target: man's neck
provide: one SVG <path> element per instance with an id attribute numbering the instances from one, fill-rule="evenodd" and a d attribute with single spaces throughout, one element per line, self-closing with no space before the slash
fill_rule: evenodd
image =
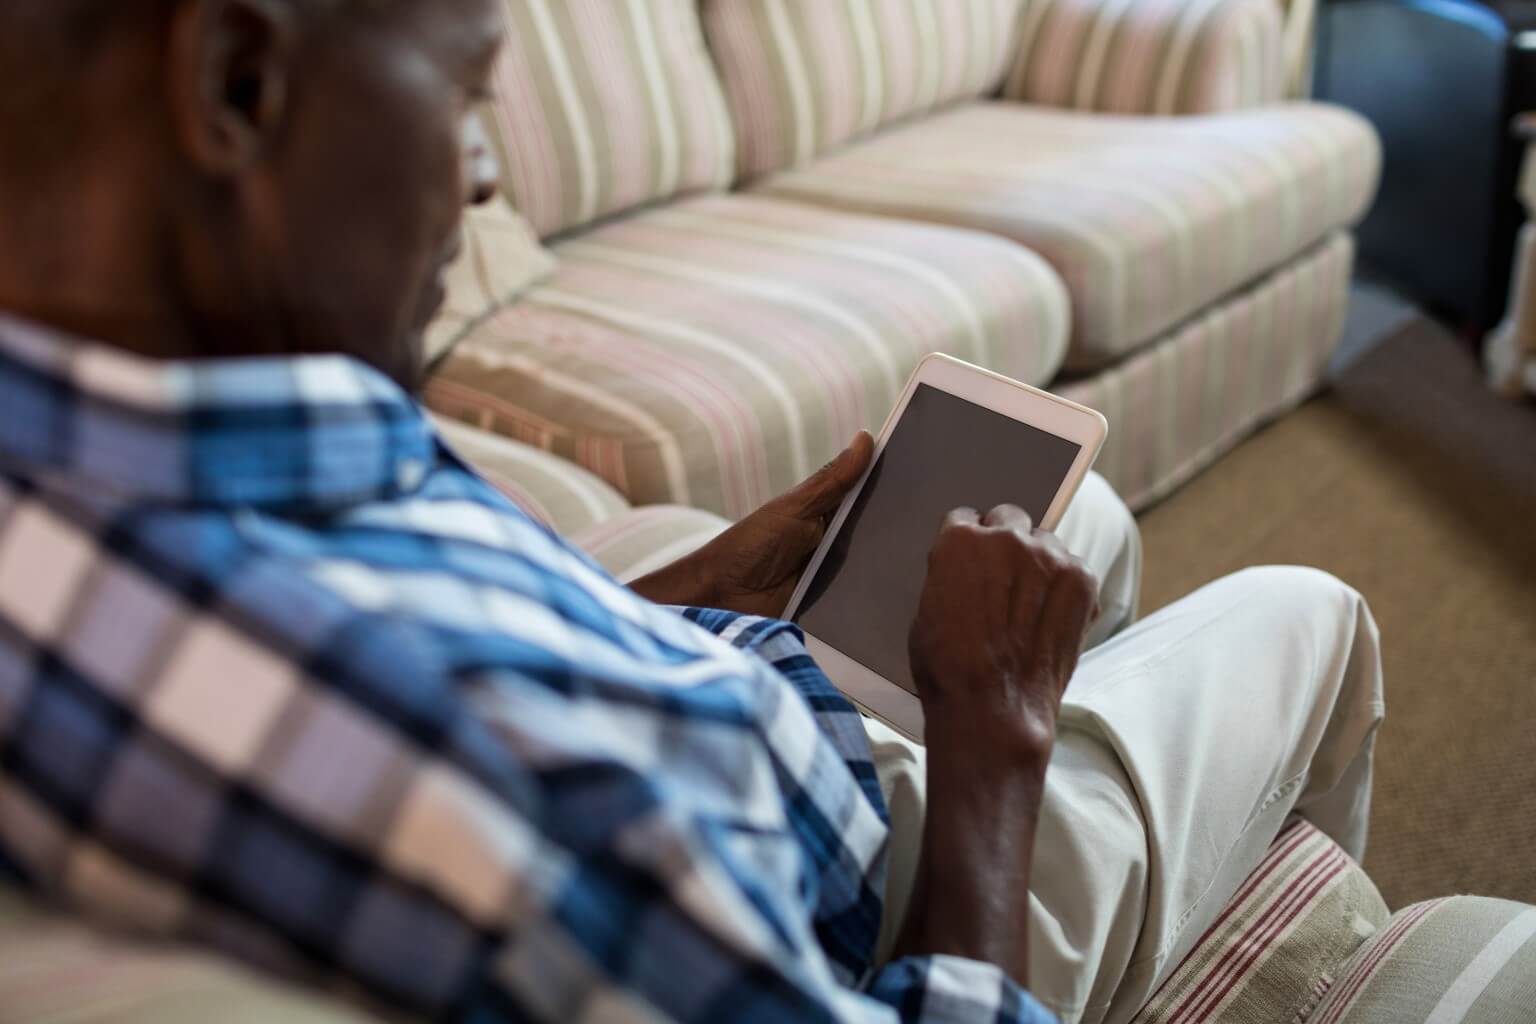
<path id="1" fill-rule="evenodd" d="M 75 302 L 37 302 L 26 297 L 12 298 L 12 294 L 0 285 L 0 312 L 47 326 L 71 335 L 148 358 L 164 360 L 196 358 L 200 354 L 194 347 L 177 343 L 180 334 L 164 319 L 149 311 L 110 310 L 105 307 L 88 306 Z"/>
<path id="2" fill-rule="evenodd" d="M 66 194 L 17 195 L 0 181 L 0 311 L 151 358 L 166 359 L 196 357 L 200 350 L 186 318 L 176 311 L 183 307 L 167 289 L 166 249 L 149 225 L 138 223 L 121 202 L 88 187 L 72 189 Z"/>

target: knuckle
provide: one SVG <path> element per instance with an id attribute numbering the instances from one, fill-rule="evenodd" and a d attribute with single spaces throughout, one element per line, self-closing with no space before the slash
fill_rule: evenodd
<path id="1" fill-rule="evenodd" d="M 1027 553 L 1032 560 L 1038 563 L 1049 566 L 1054 562 L 1055 556 L 1054 550 L 1051 545 L 1041 540 L 1041 536 L 1037 533 L 1018 536 L 1018 544 L 1020 551 Z"/>
<path id="2" fill-rule="evenodd" d="M 1078 562 L 1071 566 L 1066 576 L 1081 598 L 1091 601 L 1096 601 L 1098 596 L 1098 580 L 1082 563 Z"/>
<path id="3" fill-rule="evenodd" d="M 1074 571 L 1078 564 L 1078 559 L 1058 539 L 1052 536 L 1042 544 L 1043 548 L 1051 559 L 1053 564 L 1060 572 L 1067 573 Z"/>
<path id="4" fill-rule="evenodd" d="M 1030 560 L 1028 541 L 1011 531 L 999 530 L 992 533 L 988 539 L 992 548 L 995 549 L 995 557 L 1003 564 L 1017 567 L 1025 564 Z"/>

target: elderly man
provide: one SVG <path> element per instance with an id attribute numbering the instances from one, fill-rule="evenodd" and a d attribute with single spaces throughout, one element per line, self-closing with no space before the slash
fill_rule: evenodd
<path id="1" fill-rule="evenodd" d="M 502 31 L 495 0 L 8 0 L 0 5 L 0 790 L 0 866 L 20 885 L 143 934 L 190 941 L 405 1014 L 468 1020 L 1034 1021 L 1128 1019 L 1191 946 L 1292 813 L 1303 813 L 1358 855 L 1364 846 L 1372 736 L 1382 713 L 1375 630 L 1359 596 L 1306 570 L 1261 570 L 1223 581 L 1079 656 L 1128 618 L 1138 581 L 1135 526 L 1101 480 L 1091 480 L 1056 539 L 1012 509 L 957 513 L 937 528 L 926 591 L 907 643 L 929 722 L 926 752 L 858 718 L 774 615 L 872 447 L 864 435 L 822 472 L 682 562 L 626 589 L 501 499 L 438 440 L 416 403 L 422 330 L 439 303 L 462 204 L 489 196 L 494 178 L 467 118 L 486 85 Z"/>

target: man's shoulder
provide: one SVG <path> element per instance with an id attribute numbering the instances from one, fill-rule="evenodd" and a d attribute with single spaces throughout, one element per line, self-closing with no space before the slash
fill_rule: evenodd
<path id="1" fill-rule="evenodd" d="M 13 493 L 0 528 L 0 619 L 9 621 L 18 658 L 45 653 L 126 710 L 157 715 L 177 702 L 176 680 L 198 684 L 179 697 L 190 723 L 238 690 L 280 707 L 292 699 L 338 701 L 434 748 L 476 713 L 465 690 L 493 682 L 499 694 L 519 693 L 542 706 L 570 701 L 572 681 L 597 673 L 605 679 L 604 703 L 645 706 L 679 700 L 682 692 L 705 678 L 725 685 L 734 716 L 750 717 L 769 662 L 785 673 L 793 644 L 774 642 L 792 626 L 740 618 L 736 652 L 707 633 L 731 630 L 718 612 L 699 623 L 645 601 L 517 511 L 430 490 L 425 496 L 368 505 L 318 522 L 221 508 L 121 507 L 36 493 Z"/>
<path id="2" fill-rule="evenodd" d="M 541 664 L 547 651 L 579 652 L 606 646 L 641 663 L 707 652 L 698 629 L 637 596 L 564 540 L 507 503 L 492 500 L 449 474 L 443 474 L 414 496 L 359 505 L 342 514 L 320 518 L 293 518 L 243 509 L 146 507 L 110 509 L 33 495 L 28 501 L 72 533 L 71 546 L 102 575 L 126 575 L 191 616 L 219 620 L 273 654 L 328 678 L 359 675 L 386 680 L 405 674 L 416 680 L 454 671 L 496 647 L 491 663 L 516 669 L 522 660 Z M 0 524 L 0 547 L 8 531 Z"/>
<path id="3" fill-rule="evenodd" d="M 342 575 L 346 560 L 333 555 L 329 530 L 300 526 L 238 510 L 121 504 L 0 480 L 0 613 L 11 646 L 40 654 L 128 705 L 151 701 L 178 678 L 200 674 L 226 682 L 232 679 L 286 689 L 299 679 L 333 682 L 364 674 L 380 682 L 408 676 L 425 681 L 438 662 L 421 626 L 333 583 L 327 575 Z"/>
<path id="4" fill-rule="evenodd" d="M 604 623 L 600 603 L 558 565 L 562 549 L 551 540 L 493 544 L 465 510 L 442 509 L 445 526 L 414 531 L 387 521 L 425 518 L 402 503 L 312 524 L 239 510 L 115 505 L 17 486 L 5 490 L 0 528 L 0 676 L 5 663 L 46 667 L 17 677 L 14 695 L 0 678 L 0 737 L 9 704 L 30 734 L 43 735 L 25 723 L 67 697 L 106 722 L 143 720 L 156 732 L 228 773 L 245 772 L 289 732 L 326 721 L 326 734 L 399 749 L 454 751 L 459 761 L 507 758 L 477 740 L 476 710 L 461 684 L 468 679 L 496 677 L 503 694 L 522 686 L 559 701 L 560 653 L 584 658 L 590 648 L 569 616 L 553 611 L 548 593 L 583 609 L 593 629 Z M 484 779 L 519 776 L 509 762 L 480 772 Z M 635 656 L 627 664 L 644 680 L 645 661 Z"/>

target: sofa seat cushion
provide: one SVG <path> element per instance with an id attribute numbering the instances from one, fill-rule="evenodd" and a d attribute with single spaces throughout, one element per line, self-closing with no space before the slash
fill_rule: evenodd
<path id="1" fill-rule="evenodd" d="M 909 124 L 801 168 L 769 177 L 756 188 L 763 194 L 845 209 L 978 228 L 1019 242 L 1044 256 L 1064 278 L 1072 298 L 1073 328 L 1067 367 L 1081 372 L 1107 365 L 1220 298 L 1282 264 L 1362 214 L 1374 191 L 1379 169 L 1379 146 L 1371 128 L 1355 115 L 1324 105 L 1300 104 L 1219 116 L 1157 119 L 1077 113 L 1006 103 L 977 103 Z"/>
<path id="2" fill-rule="evenodd" d="M 1336 843 L 1308 822 L 1293 818 L 1217 919 L 1139 1013 L 1132 1024 L 1188 1024 L 1199 1021 L 1222 1021 L 1237 1024 L 1293 1024 L 1306 1019 L 1336 971 L 1388 920 L 1388 909 L 1368 876 Z"/>
<path id="3" fill-rule="evenodd" d="M 1461 896 L 1418 904 L 1399 911 L 1337 971 L 1320 1003 L 1303 1024 L 1399 1024 L 1403 1022 L 1458 1022 L 1462 1024 L 1524 1024 L 1536 1018 L 1536 907 L 1499 899 Z"/>
<path id="4" fill-rule="evenodd" d="M 1209 465 L 1259 425 L 1289 410 L 1315 392 L 1341 336 L 1348 305 L 1354 245 L 1342 231 L 1277 271 L 1214 306 L 1117 364 L 1090 376 L 1055 382 L 1052 391 L 1103 412 L 1112 427 L 1095 466 L 1133 510 L 1141 511 Z"/>
<path id="5" fill-rule="evenodd" d="M 554 452 L 595 472 L 635 504 L 683 504 L 737 518 L 803 479 L 839 450 L 859 427 L 879 427 L 916 363 L 930 351 L 950 353 L 1036 384 L 1052 379 L 1064 354 L 1068 317 L 1065 289 L 1044 261 L 1011 242 L 976 232 L 851 214 L 759 196 L 704 196 L 637 214 L 555 246 L 560 266 L 553 276 L 464 338 L 434 374 L 426 395 L 436 410 Z"/>

